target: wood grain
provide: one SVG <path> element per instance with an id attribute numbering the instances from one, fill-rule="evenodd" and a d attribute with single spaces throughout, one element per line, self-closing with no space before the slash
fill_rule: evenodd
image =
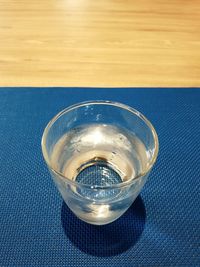
<path id="1" fill-rule="evenodd" d="M 167 1 L 161 0 L 103 0 L 99 1 L 87 0 L 36 0 L 32 1 L 20 0 L 1 0 L 0 8 L 0 86 L 128 86 L 200 86 L 200 1 L 172 0 Z"/>

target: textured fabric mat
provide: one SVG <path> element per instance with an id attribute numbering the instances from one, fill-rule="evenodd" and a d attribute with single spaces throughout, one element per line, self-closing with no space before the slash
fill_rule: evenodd
<path id="1" fill-rule="evenodd" d="M 200 89 L 123 89 L 49 88 L 0 88 L 0 213 L 0 266 L 200 266 L 200 137 Z M 51 179 L 42 157 L 40 144 L 43 130 L 50 119 L 58 112 L 69 105 L 79 102 L 94 99 L 105 99 L 125 103 L 139 110 L 153 123 L 159 136 L 160 148 L 158 159 L 142 192 L 129 210 L 117 222 L 101 227 L 89 225 L 77 219 L 69 210 L 63 202 Z"/>

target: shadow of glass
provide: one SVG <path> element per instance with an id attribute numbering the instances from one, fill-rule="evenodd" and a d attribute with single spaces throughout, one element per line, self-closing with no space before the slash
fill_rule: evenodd
<path id="1" fill-rule="evenodd" d="M 74 245 L 84 252 L 95 256 L 104 257 L 113 256 L 122 253 L 127 250 L 131 247 L 134 246 L 139 239 L 144 229 L 145 224 L 146 214 L 145 207 L 141 197 L 139 196 L 132 205 L 126 212 L 123 216 L 114 222 L 103 226 L 97 226 L 88 224 L 82 221 L 75 216 L 63 201 L 61 213 L 61 219 L 63 228 L 66 235 Z"/>

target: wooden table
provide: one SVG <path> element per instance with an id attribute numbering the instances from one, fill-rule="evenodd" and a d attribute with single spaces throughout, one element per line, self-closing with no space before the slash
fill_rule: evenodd
<path id="1" fill-rule="evenodd" d="M 99 1 L 89 0 L 36 0 L 32 1 L 22 0 L 1 0 L 0 5 L 0 86 L 128 86 L 200 86 L 200 1 L 172 0 L 167 1 L 161 0 L 103 0 Z"/>

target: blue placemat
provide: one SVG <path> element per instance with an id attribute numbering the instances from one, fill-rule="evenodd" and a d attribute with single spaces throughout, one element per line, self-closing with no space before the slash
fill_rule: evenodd
<path id="1" fill-rule="evenodd" d="M 1 196 L 0 205 L 0 266 L 200 266 L 200 140 L 200 89 L 128 89 L 44 88 L 0 88 L 0 192 Z M 57 112 L 74 103 L 93 99 L 107 99 L 125 103 L 137 109 L 146 115 L 156 128 L 160 143 L 160 153 L 156 164 L 144 189 L 133 205 L 121 219 L 109 225 L 100 227 L 88 225 L 78 220 L 69 210 L 63 202 L 52 181 L 46 167 L 41 154 L 40 142 L 43 130 L 47 123 Z"/>

